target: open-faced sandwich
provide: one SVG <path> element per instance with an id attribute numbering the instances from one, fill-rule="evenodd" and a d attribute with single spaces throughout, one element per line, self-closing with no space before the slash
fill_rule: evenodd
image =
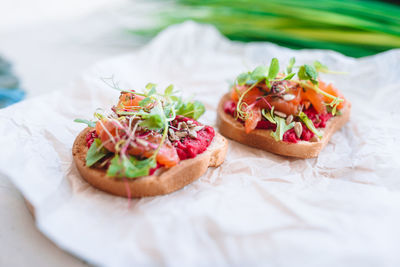
<path id="1" fill-rule="evenodd" d="M 291 59 L 285 72 L 280 72 L 278 59 L 273 58 L 269 66 L 258 66 L 253 71 L 240 74 L 236 79 L 228 94 L 224 95 L 218 106 L 218 119 L 217 124 L 221 133 L 225 136 L 244 144 L 282 155 L 303 158 L 316 157 L 327 143 L 334 132 L 341 128 L 349 119 L 351 106 L 350 102 L 345 99 L 339 90 L 332 85 L 324 82 L 319 77 L 319 72 L 330 72 L 326 66 L 317 61 L 310 65 L 306 64 L 294 68 L 295 58 Z M 296 73 L 292 70 L 296 68 Z"/>
<path id="2" fill-rule="evenodd" d="M 110 112 L 106 113 L 98 111 L 95 114 L 96 121 L 76 120 L 85 123 L 89 126 L 80 133 L 74 143 L 72 151 L 77 168 L 84 179 L 93 186 L 97 188 L 112 194 L 127 197 L 140 197 L 166 194 L 177 190 L 192 182 L 204 174 L 209 166 L 219 166 L 224 160 L 227 149 L 227 141 L 210 126 L 203 125 L 196 120 L 205 112 L 204 105 L 197 101 L 189 101 L 185 102 L 174 94 L 172 86 L 167 87 L 162 94 L 157 92 L 155 84 L 148 84 L 144 93 L 139 93 L 132 90 L 122 91 L 117 105 L 112 107 Z"/>

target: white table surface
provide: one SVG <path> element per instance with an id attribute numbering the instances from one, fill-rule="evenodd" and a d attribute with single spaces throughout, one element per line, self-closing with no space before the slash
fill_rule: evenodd
<path id="1" fill-rule="evenodd" d="M 13 62 L 15 71 L 20 78 L 29 98 L 62 88 L 75 79 L 85 69 L 99 60 L 130 51 L 143 44 L 143 42 L 127 34 L 122 29 L 120 20 L 116 19 L 122 6 L 127 5 L 121 1 L 101 0 L 82 1 L 78 0 L 58 1 L 40 0 L 36 1 L 22 0 L 1 0 L 0 5 L 0 54 Z M 82 261 L 61 250 L 36 229 L 34 220 L 26 207 L 22 196 L 6 177 L 0 174 L 0 266 L 87 266 Z M 131 0 L 130 7 L 134 6 Z"/>

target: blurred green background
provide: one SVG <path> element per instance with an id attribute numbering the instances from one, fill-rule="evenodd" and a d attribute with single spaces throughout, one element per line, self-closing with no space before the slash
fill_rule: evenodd
<path id="1" fill-rule="evenodd" d="M 233 0 L 175 0 L 171 1 L 161 1 L 165 6 L 152 14 L 153 22 L 150 26 L 130 30 L 133 33 L 151 37 L 169 25 L 189 20 L 215 25 L 228 39 L 248 42 L 253 41 L 269 41 L 287 47 L 296 49 L 307 48 L 331 49 L 353 57 L 359 57 L 371 55 L 394 48 L 400 48 L 400 6 L 393 1 L 385 1 L 349 0 L 345 1 L 335 0 Z"/>

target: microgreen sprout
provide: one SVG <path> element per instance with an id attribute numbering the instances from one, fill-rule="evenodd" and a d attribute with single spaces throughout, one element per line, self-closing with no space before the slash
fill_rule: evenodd
<path id="1" fill-rule="evenodd" d="M 236 119 L 239 118 L 245 120 L 251 116 L 250 111 L 247 106 L 243 100 L 247 93 L 252 90 L 256 86 L 264 81 L 268 88 L 271 88 L 271 83 L 277 81 L 281 79 L 276 79 L 279 72 L 279 62 L 277 58 L 272 58 L 269 67 L 262 65 L 257 67 L 251 72 L 243 73 L 239 75 L 236 79 L 235 86 L 235 90 L 240 94 L 239 99 L 237 105 L 236 114 Z M 237 91 L 236 84 L 241 86 L 246 84 L 250 86 L 244 91 L 241 95 L 238 89 Z"/>
<path id="2" fill-rule="evenodd" d="M 269 121 L 274 124 L 276 124 L 276 121 L 273 114 L 274 108 L 273 106 L 270 111 L 269 113 L 266 109 L 262 109 L 262 115 Z"/>
<path id="3" fill-rule="evenodd" d="M 250 117 L 251 117 L 251 114 L 249 114 L 248 104 L 246 102 L 242 102 L 245 95 L 259 83 L 257 82 L 252 85 L 241 94 L 238 101 L 236 113 L 237 118 L 235 119 L 239 118 L 243 120 L 245 120 Z"/>
<path id="4" fill-rule="evenodd" d="M 330 94 L 320 89 L 318 80 L 319 72 L 328 73 L 340 73 L 329 71 L 328 67 L 316 60 L 312 65 L 306 64 L 299 66 L 294 65 L 296 61 L 295 58 L 291 58 L 287 67 L 286 68 L 286 75 L 283 73 L 279 73 L 279 59 L 273 58 L 268 67 L 264 65 L 258 66 L 252 71 L 239 74 L 234 83 L 232 90 L 236 90 L 236 92 L 239 97 L 236 109 L 236 119 L 247 120 L 251 115 L 251 111 L 248 107 L 248 104 L 244 100 L 247 94 L 254 88 L 259 85 L 264 85 L 270 90 L 265 92 L 265 96 L 273 94 L 271 88 L 275 82 L 290 81 L 296 83 L 306 90 L 313 90 L 331 100 L 331 103 L 325 104 L 331 107 L 332 114 L 336 115 L 337 106 L 344 101 L 344 99 Z M 281 89 L 280 94 L 285 93 L 289 91 L 287 84 L 283 84 L 284 92 Z M 242 93 L 243 86 L 248 86 Z M 293 72 L 294 67 L 298 69 L 297 72 Z M 265 99 L 265 97 L 261 97 L 257 100 Z"/>

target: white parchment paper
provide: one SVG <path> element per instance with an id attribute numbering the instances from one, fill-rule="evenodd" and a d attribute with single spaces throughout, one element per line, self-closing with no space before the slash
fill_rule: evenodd
<path id="1" fill-rule="evenodd" d="M 83 75 L 81 79 L 69 88 L 25 101 L 0 111 L 0 174 L 8 176 L 35 207 L 37 224 L 40 230 L 59 246 L 91 263 L 107 266 L 145 266 L 149 265 L 184 266 L 400 266 L 400 143 L 399 139 L 400 125 L 399 107 L 400 91 L 400 51 L 396 50 L 357 60 L 333 52 L 312 50 L 295 51 L 266 43 L 243 44 L 227 41 L 214 28 L 189 22 L 166 30 L 140 51 L 102 62 Z M 293 55 L 300 64 L 319 60 L 334 70 L 346 71 L 348 75 L 325 75 L 324 79 L 335 83 L 353 104 L 351 121 L 333 137 L 317 159 L 290 159 L 255 149 L 230 141 L 226 162 L 220 168 L 211 168 L 197 181 L 183 189 L 169 195 L 132 201 L 130 207 L 126 199 L 112 196 L 94 189 L 81 179 L 72 160 L 71 149 L 74 139 L 85 126 L 72 122 L 76 118 L 90 118 L 97 107 L 107 109 L 116 102 L 119 93 L 105 85 L 100 78 L 114 76 L 120 87 L 140 89 L 149 81 L 165 85 L 172 83 L 179 87 L 187 97 L 193 95 L 206 104 L 207 111 L 200 121 L 215 126 L 217 102 L 237 74 L 276 57 L 285 65 Z"/>

